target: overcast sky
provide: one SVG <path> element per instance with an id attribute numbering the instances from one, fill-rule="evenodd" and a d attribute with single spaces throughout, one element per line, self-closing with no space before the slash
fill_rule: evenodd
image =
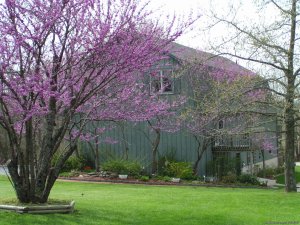
<path id="1" fill-rule="evenodd" d="M 172 15 L 174 13 L 179 16 L 187 16 L 191 11 L 192 10 L 195 14 L 199 14 L 199 13 L 203 14 L 205 10 L 209 9 L 209 0 L 150 0 L 150 5 L 154 10 L 158 9 L 160 13 L 164 13 Z M 179 43 L 190 46 L 191 47 L 200 47 L 202 46 L 198 44 L 201 39 L 199 38 L 193 39 L 199 35 L 197 24 L 196 23 L 195 29 L 191 32 L 182 36 L 178 41 Z M 220 3 L 224 1 L 220 0 Z"/>
<path id="2" fill-rule="evenodd" d="M 150 0 L 150 5 L 154 10 L 159 9 L 160 13 L 164 12 L 171 15 L 174 13 L 179 16 L 187 16 L 192 11 L 195 15 L 198 14 L 205 15 L 211 7 L 211 2 L 214 6 L 214 10 L 218 11 L 221 10 L 227 10 L 228 4 L 236 1 L 238 4 L 238 0 L 212 0 L 214 1 L 206 0 Z M 183 35 L 183 36 L 178 39 L 179 43 L 192 47 L 204 49 L 207 48 L 207 43 L 202 43 L 206 41 L 201 31 L 204 27 L 205 21 L 206 19 L 204 15 L 195 25 L 193 31 Z M 218 31 L 223 34 L 226 33 L 226 28 L 222 28 L 225 30 Z"/>
<path id="3" fill-rule="evenodd" d="M 209 34 L 209 37 L 203 37 L 204 35 L 202 30 L 207 22 L 207 17 L 204 16 L 209 13 L 209 9 L 220 14 L 225 13 L 230 11 L 229 8 L 231 6 L 238 7 L 239 16 L 240 20 L 244 20 L 246 24 L 247 23 L 252 23 L 263 19 L 270 20 L 274 17 L 274 10 L 271 9 L 265 10 L 263 15 L 257 16 L 257 13 L 262 13 L 256 9 L 253 5 L 253 1 L 247 0 L 150 0 L 150 7 L 154 9 L 154 10 L 158 9 L 162 13 L 171 14 L 175 13 L 176 15 L 183 16 L 187 16 L 192 10 L 194 14 L 199 14 L 204 15 L 195 25 L 193 31 L 186 34 L 177 40 L 180 43 L 191 47 L 205 49 L 208 47 L 206 41 L 207 38 L 213 39 L 221 36 L 226 34 L 227 30 L 224 26 L 220 26 L 217 30 Z"/>
<path id="4" fill-rule="evenodd" d="M 222 40 L 222 36 L 228 36 L 228 29 L 224 25 L 220 25 L 216 28 L 207 32 L 203 32 L 203 30 L 210 21 L 206 15 L 212 10 L 219 16 L 226 18 L 227 13 L 230 12 L 230 7 L 238 8 L 236 18 L 246 24 L 263 23 L 267 23 L 276 18 L 276 10 L 269 5 L 259 9 L 253 5 L 254 1 L 246 0 L 150 0 L 150 6 L 154 11 L 158 9 L 163 14 L 174 14 L 181 16 L 187 16 L 192 10 L 194 14 L 199 14 L 203 15 L 195 25 L 192 31 L 184 35 L 177 40 L 178 43 L 194 48 L 212 52 L 209 42 L 214 44 L 220 42 Z M 250 69 L 254 67 L 245 61 L 232 59 L 242 65 Z"/>

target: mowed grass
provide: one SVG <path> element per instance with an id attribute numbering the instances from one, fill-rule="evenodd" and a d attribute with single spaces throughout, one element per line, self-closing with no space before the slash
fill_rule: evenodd
<path id="1" fill-rule="evenodd" d="M 300 166 L 296 166 L 295 168 L 296 178 L 296 182 L 299 183 L 300 183 Z M 276 182 L 280 184 L 284 184 L 285 182 L 285 177 L 283 174 L 276 177 Z"/>
<path id="2" fill-rule="evenodd" d="M 26 214 L 22 215 L 10 212 L 6 212 L 0 211 L 0 225 L 31 225 L 36 224 L 49 225 L 71 225 L 75 224 L 82 225 L 104 225 L 108 224 L 119 225 L 149 225 L 153 224 L 170 225 L 199 225 L 197 224 L 209 225 L 213 224 L 218 225 L 228 224 L 229 225 L 238 225 L 247 224 L 251 225 L 275 222 L 300 222 L 300 194 L 294 193 L 286 194 L 283 189 L 272 190 L 256 189 L 197 187 L 167 186 L 156 186 L 117 184 L 109 184 L 75 183 L 58 181 L 55 186 L 51 194 L 51 198 L 56 199 L 75 200 L 77 211 L 73 214 L 33 215 Z M 0 177 L 0 201 L 14 197 L 14 193 L 9 183 L 5 177 Z"/>

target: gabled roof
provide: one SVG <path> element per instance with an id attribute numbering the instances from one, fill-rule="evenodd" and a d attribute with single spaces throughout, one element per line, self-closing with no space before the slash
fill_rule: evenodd
<path id="1" fill-rule="evenodd" d="M 250 75 L 254 75 L 255 74 L 251 71 L 224 57 L 215 55 L 210 53 L 195 49 L 186 46 L 173 42 L 172 44 L 171 42 L 169 53 L 173 56 L 178 60 L 183 63 L 185 62 L 194 63 L 196 62 L 203 63 L 203 65 L 217 69 L 223 70 L 227 72 L 231 72 L 242 75 Z"/>

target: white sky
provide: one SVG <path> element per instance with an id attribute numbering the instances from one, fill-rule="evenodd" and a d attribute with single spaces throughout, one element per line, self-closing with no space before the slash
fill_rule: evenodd
<path id="1" fill-rule="evenodd" d="M 238 0 L 216 0 L 212 1 L 208 0 L 150 0 L 150 5 L 154 10 L 159 9 L 160 13 L 162 12 L 168 14 L 175 14 L 179 16 L 187 16 L 192 11 L 195 15 L 198 14 L 204 15 L 211 8 L 211 4 L 213 4 L 214 10 L 226 10 L 229 3 L 238 2 Z M 204 27 L 204 21 L 206 20 L 203 16 L 194 26 L 194 30 L 186 34 L 179 38 L 177 42 L 191 47 L 203 49 L 207 48 L 207 43 L 203 43 L 204 39 L 203 35 L 201 31 Z M 222 34 L 226 33 L 226 28 L 222 28 L 225 29 L 221 31 Z"/>
<path id="2" fill-rule="evenodd" d="M 188 16 L 191 11 L 195 14 L 199 14 L 203 15 L 195 25 L 193 31 L 189 33 L 182 36 L 178 41 L 180 43 L 191 47 L 195 47 L 206 48 L 205 43 L 202 43 L 203 39 L 203 32 L 200 30 L 204 28 L 208 18 L 204 16 L 209 13 L 209 10 L 212 10 L 218 14 L 218 15 L 223 14 L 223 15 L 230 11 L 229 7 L 239 8 L 238 13 L 239 13 L 238 18 L 246 23 L 258 22 L 262 20 L 266 21 L 271 20 L 275 17 L 274 10 L 265 7 L 264 13 L 262 15 L 260 10 L 253 6 L 253 1 L 249 0 L 150 0 L 150 6 L 154 11 L 159 9 L 159 13 L 163 13 L 171 15 L 175 14 L 179 16 Z M 225 27 L 219 27 L 218 31 L 211 34 L 217 37 L 222 35 L 226 35 L 227 31 Z M 258 12 L 260 14 L 258 17 Z"/>
<path id="3" fill-rule="evenodd" d="M 275 11 L 270 6 L 259 9 L 253 5 L 253 1 L 249 0 L 150 0 L 150 6 L 154 11 L 158 9 L 160 13 L 173 15 L 174 13 L 179 16 L 188 16 L 191 11 L 195 14 L 199 14 L 203 15 L 194 25 L 193 30 L 179 38 L 177 42 L 184 45 L 198 49 L 211 52 L 209 43 L 218 43 L 229 32 L 225 26 L 220 25 L 213 30 L 206 32 L 203 31 L 209 23 L 209 19 L 205 15 L 209 14 L 210 10 L 224 18 L 230 11 L 230 7 L 237 8 L 238 15 L 236 17 L 245 24 L 249 24 L 272 21 L 276 16 Z M 249 68 L 249 65 L 245 61 L 237 60 L 238 63 Z"/>

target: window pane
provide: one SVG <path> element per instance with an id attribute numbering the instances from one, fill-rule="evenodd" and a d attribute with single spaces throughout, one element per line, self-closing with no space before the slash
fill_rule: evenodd
<path id="1" fill-rule="evenodd" d="M 163 81 L 162 83 L 163 87 L 163 91 L 166 92 L 172 92 L 172 84 L 171 80 L 167 77 L 163 77 Z"/>
<path id="2" fill-rule="evenodd" d="M 163 92 L 172 92 L 173 90 L 173 75 L 172 70 L 165 70 L 163 71 L 162 84 Z"/>
<path id="3" fill-rule="evenodd" d="M 172 70 L 168 69 L 169 70 L 163 70 L 153 71 L 151 74 L 151 83 L 150 85 L 152 94 L 153 93 L 157 92 L 164 93 L 172 93 L 174 88 L 173 85 L 173 79 L 174 81 Z"/>
<path id="4" fill-rule="evenodd" d="M 160 82 L 159 79 L 154 79 L 153 81 L 152 79 L 151 87 L 151 91 L 154 93 L 159 92 L 161 88 L 160 86 Z"/>
<path id="5" fill-rule="evenodd" d="M 151 74 L 151 86 L 150 84 L 151 90 L 149 90 L 153 93 L 159 92 L 161 89 L 161 81 L 160 83 L 161 75 L 161 71 L 152 71 Z"/>
<path id="6" fill-rule="evenodd" d="M 218 126 L 219 129 L 223 129 L 224 125 L 224 124 L 223 120 L 220 120 Z"/>

